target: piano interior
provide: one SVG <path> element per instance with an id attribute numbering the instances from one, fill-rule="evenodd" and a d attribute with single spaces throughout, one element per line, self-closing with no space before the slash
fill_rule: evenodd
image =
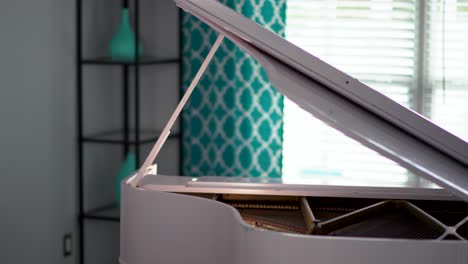
<path id="1" fill-rule="evenodd" d="M 238 211 L 246 223 L 256 228 L 280 232 L 320 236 L 362 237 L 373 238 L 447 240 L 463 240 L 468 241 L 468 204 L 462 201 L 397 200 L 353 198 L 311 197 L 228 194 L 193 194 L 183 193 L 215 200 L 230 205 Z"/>

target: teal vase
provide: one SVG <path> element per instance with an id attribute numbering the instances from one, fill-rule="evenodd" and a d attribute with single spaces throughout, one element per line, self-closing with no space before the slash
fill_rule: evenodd
<path id="1" fill-rule="evenodd" d="M 135 55 L 135 34 L 131 27 L 129 15 L 129 12 L 127 8 L 123 8 L 122 11 L 120 24 L 118 30 L 112 39 L 109 48 L 109 54 L 112 60 L 119 61 L 134 61 L 136 56 Z M 139 42 L 138 49 L 138 56 L 140 56 L 142 52 L 142 46 Z"/>
<path id="2" fill-rule="evenodd" d="M 131 174 L 136 171 L 137 162 L 136 161 L 136 155 L 133 153 L 128 153 L 124 162 L 121 166 L 117 174 L 116 179 L 116 198 L 118 206 L 120 207 L 121 199 L 121 181 Z"/>

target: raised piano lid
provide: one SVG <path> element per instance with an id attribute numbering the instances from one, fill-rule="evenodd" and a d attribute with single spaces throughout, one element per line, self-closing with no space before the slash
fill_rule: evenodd
<path id="1" fill-rule="evenodd" d="M 214 0 L 175 0 L 176 4 L 181 8 L 197 17 L 224 35 L 259 61 L 265 69 L 274 87 L 302 108 L 321 120 L 371 149 L 393 160 L 409 170 L 434 182 L 468 202 L 468 143 L 439 127 L 424 117 L 392 100 L 303 50 L 279 36 Z"/>

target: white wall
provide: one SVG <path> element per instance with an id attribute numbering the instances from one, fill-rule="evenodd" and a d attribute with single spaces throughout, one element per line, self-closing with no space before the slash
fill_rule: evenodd
<path id="1" fill-rule="evenodd" d="M 74 263 L 77 252 L 75 240 L 74 256 L 66 258 L 62 257 L 62 237 L 64 233 L 73 233 L 73 238 L 77 238 L 77 201 L 76 148 L 75 141 L 76 123 L 75 28 L 75 0 L 7 0 L 2 2 L 0 12 L 0 125 L 0 263 Z M 171 0 L 158 1 L 140 1 L 142 6 L 144 49 L 151 54 L 173 57 L 178 55 L 178 35 L 177 12 Z M 178 91 L 178 65 L 142 69 L 142 92 L 149 101 L 142 101 L 144 113 L 155 127 L 161 127 L 176 104 Z M 84 39 L 85 55 L 96 55 L 106 52 L 107 43 L 119 14 L 115 10 L 116 0 L 84 0 L 86 4 L 85 34 L 90 33 Z M 87 110 L 97 118 L 105 118 L 96 113 L 109 114 L 111 127 L 120 119 L 114 110 L 119 109 L 120 95 L 112 95 L 120 84 L 119 69 L 100 69 L 90 66 L 84 71 L 85 89 L 98 93 L 84 98 L 94 100 L 96 104 Z M 86 252 L 91 263 L 112 263 L 118 257 L 118 224 L 88 221 L 87 236 L 95 250 Z M 171 142 L 169 148 L 165 148 L 159 161 L 162 173 L 176 173 L 178 166 L 178 145 Z M 108 189 L 101 188 L 96 200 L 113 198 L 113 175 L 119 164 L 112 160 L 111 171 L 106 171 L 107 180 L 99 183 L 112 186 Z M 92 130 L 95 123 L 91 122 L 86 128 Z M 96 188 L 89 188 L 87 192 L 94 192 Z M 91 155 L 97 155 L 91 148 Z"/>

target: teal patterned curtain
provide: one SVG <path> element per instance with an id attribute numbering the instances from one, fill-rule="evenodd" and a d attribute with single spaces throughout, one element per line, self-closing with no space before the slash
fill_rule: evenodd
<path id="1" fill-rule="evenodd" d="M 282 135 L 283 97 L 269 83 L 266 73 L 259 64 L 230 41 L 225 39 L 193 93 L 182 115 L 184 128 L 183 137 L 184 175 L 200 176 L 204 175 L 258 177 L 281 177 L 282 157 Z M 188 86 L 215 40 L 218 33 L 191 15 L 183 13 L 183 72 L 184 90 Z M 286 0 L 250 0 L 236 1 L 221 0 L 222 3 L 249 18 L 279 34 L 284 36 L 286 6 Z"/>

